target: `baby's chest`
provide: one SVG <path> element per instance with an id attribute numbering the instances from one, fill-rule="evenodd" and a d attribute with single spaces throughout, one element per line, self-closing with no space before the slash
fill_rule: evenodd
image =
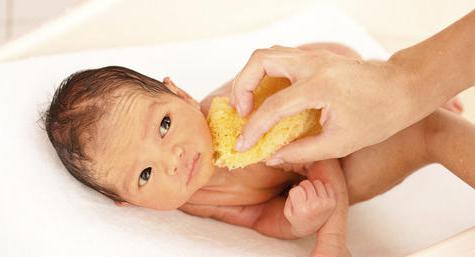
<path id="1" fill-rule="evenodd" d="M 300 177 L 296 174 L 266 167 L 259 164 L 257 165 L 252 165 L 247 168 L 230 171 L 224 170 L 218 170 L 218 173 L 210 184 L 201 189 L 197 192 L 193 196 L 190 202 L 196 204 L 225 205 L 245 205 L 262 203 L 271 199 L 282 193 L 291 185 L 297 182 Z"/>

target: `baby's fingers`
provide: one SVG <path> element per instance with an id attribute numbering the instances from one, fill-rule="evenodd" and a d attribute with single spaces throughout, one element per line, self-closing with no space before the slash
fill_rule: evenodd
<path id="1" fill-rule="evenodd" d="M 290 198 L 291 197 L 287 198 L 284 206 L 284 215 L 290 222 L 290 217 L 292 217 L 293 213 L 293 206 Z"/>
<path id="2" fill-rule="evenodd" d="M 295 207 L 299 206 L 305 203 L 306 199 L 306 194 L 304 189 L 300 186 L 296 186 L 289 191 L 289 196 L 292 202 L 294 208 Z"/>
<path id="3" fill-rule="evenodd" d="M 300 188 L 301 186 L 304 190 L 306 194 L 306 201 L 310 203 L 312 203 L 318 200 L 318 198 L 316 190 L 312 182 L 308 180 L 305 180 L 300 183 Z"/>
<path id="4" fill-rule="evenodd" d="M 319 180 L 312 181 L 316 191 L 319 198 L 327 198 L 328 196 L 328 194 L 326 190 L 324 185 L 323 184 L 320 180 Z"/>

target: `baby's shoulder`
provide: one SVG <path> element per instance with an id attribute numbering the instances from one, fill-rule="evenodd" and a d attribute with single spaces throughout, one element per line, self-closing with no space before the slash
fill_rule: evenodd
<path id="1" fill-rule="evenodd" d="M 212 99 L 215 97 L 221 96 L 230 97 L 230 96 L 232 89 L 232 80 L 226 83 L 222 86 L 212 92 L 207 96 L 200 102 L 200 106 L 202 113 L 206 116 L 208 115 L 209 107 L 210 109 Z"/>

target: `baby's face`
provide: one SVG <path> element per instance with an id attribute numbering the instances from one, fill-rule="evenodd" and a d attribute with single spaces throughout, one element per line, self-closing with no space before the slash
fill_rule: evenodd
<path id="1" fill-rule="evenodd" d="M 95 169 L 101 174 L 99 180 L 102 185 L 110 187 L 128 202 L 140 206 L 161 210 L 176 209 L 188 200 L 194 192 L 205 185 L 211 177 L 214 170 L 212 162 L 212 144 L 211 137 L 205 117 L 200 111 L 199 104 L 185 93 L 168 82 L 166 86 L 172 87 L 179 96 L 164 94 L 156 97 L 137 92 L 128 92 L 119 96 L 110 114 L 103 117 L 99 124 L 98 134 L 94 150 L 97 165 Z"/>

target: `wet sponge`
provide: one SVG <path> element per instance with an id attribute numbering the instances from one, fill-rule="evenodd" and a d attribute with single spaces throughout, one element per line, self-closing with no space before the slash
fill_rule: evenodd
<path id="1" fill-rule="evenodd" d="M 320 115 L 320 110 L 310 109 L 289 117 L 285 118 L 280 121 L 272 128 L 251 148 L 244 152 L 239 152 L 234 149 L 235 145 L 243 127 L 247 123 L 247 118 L 241 118 L 234 108 L 230 106 L 228 97 L 215 97 L 212 101 L 207 118 L 213 141 L 214 155 L 215 165 L 219 167 L 226 167 L 232 169 L 243 167 L 259 162 L 269 157 L 280 148 L 294 140 L 305 136 L 317 134 L 321 131 L 321 127 L 319 123 Z M 254 92 L 254 110 L 258 108 L 268 96 L 290 85 L 290 81 L 284 78 L 278 78 L 264 77 L 264 78 Z"/>

